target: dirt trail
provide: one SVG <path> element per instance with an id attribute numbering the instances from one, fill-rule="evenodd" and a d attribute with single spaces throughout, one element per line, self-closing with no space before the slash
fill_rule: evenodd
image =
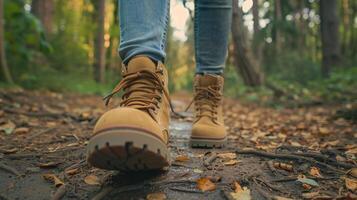
<path id="1" fill-rule="evenodd" d="M 278 199 L 282 197 L 294 199 L 356 199 L 357 177 L 356 179 L 357 124 L 335 116 L 335 112 L 344 106 L 315 107 L 278 110 L 251 105 L 241 104 L 233 100 L 226 100 L 224 108 L 229 135 L 229 143 L 225 149 L 191 149 L 188 145 L 192 118 L 189 113 L 184 113 L 187 117 L 181 119 L 173 118 L 170 128 L 171 132 L 170 144 L 172 160 L 172 166 L 165 171 L 129 174 L 92 168 L 85 161 L 85 146 L 96 120 L 106 110 L 99 96 L 64 94 L 45 92 L 11 91 L 0 91 L 0 199 L 127 199 L 187 199 L 239 199 L 237 196 L 250 194 L 253 199 Z M 176 109 L 182 110 L 190 99 L 185 95 L 174 96 Z M 53 177 L 58 180 L 55 185 Z"/>

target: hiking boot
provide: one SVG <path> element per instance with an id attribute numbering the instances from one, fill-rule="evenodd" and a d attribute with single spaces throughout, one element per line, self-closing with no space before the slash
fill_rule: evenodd
<path id="1" fill-rule="evenodd" d="M 224 82 L 224 77 L 217 75 L 212 75 L 209 74 L 205 75 L 196 75 L 194 83 L 194 99 L 193 99 L 195 110 L 195 120 L 193 124 L 191 136 L 191 147 L 223 147 L 226 143 L 227 140 L 226 137 L 227 136 L 224 124 L 222 109 L 222 94 Z"/>
<path id="2" fill-rule="evenodd" d="M 152 60 L 144 56 L 137 56 L 130 60 L 127 66 L 122 66 L 122 79 L 119 84 L 115 87 L 112 93 L 106 97 L 107 103 L 113 95 L 123 90 L 122 99 L 119 107 L 108 111 L 102 115 L 96 124 L 87 148 L 87 159 L 90 164 L 95 167 L 105 169 L 130 171 L 160 169 L 169 165 L 169 152 L 167 146 L 168 142 L 169 108 L 168 78 L 167 71 L 162 63 L 155 64 Z"/>

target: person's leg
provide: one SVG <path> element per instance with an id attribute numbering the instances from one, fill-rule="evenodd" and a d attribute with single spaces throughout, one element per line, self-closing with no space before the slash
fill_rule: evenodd
<path id="1" fill-rule="evenodd" d="M 195 36 L 196 74 L 194 84 L 195 95 L 194 99 L 195 111 L 195 120 L 193 124 L 190 144 L 194 147 L 220 147 L 224 146 L 227 140 L 223 117 L 222 106 L 222 98 L 224 79 L 222 75 L 227 54 L 228 42 L 228 36 L 231 24 L 232 0 L 195 0 Z"/>
<path id="2" fill-rule="evenodd" d="M 122 70 L 122 79 L 114 89 L 112 93 L 105 97 L 108 104 L 111 97 L 117 93 L 122 92 L 122 97 L 119 106 L 104 113 L 98 120 L 94 128 L 92 136 L 87 146 L 87 159 L 90 164 L 98 168 L 120 170 L 126 171 L 131 170 L 138 171 L 138 170 L 161 169 L 169 164 L 168 134 L 169 116 L 168 77 L 166 69 L 163 63 L 165 56 L 164 48 L 165 50 L 166 31 L 168 23 L 169 9 L 169 0 L 119 0 L 120 11 L 121 41 L 119 53 L 123 61 Z"/>
<path id="3" fill-rule="evenodd" d="M 156 61 L 164 62 L 165 56 L 166 56 L 165 52 L 166 34 L 169 21 L 169 0 L 119 0 L 120 33 L 120 45 L 119 52 L 124 64 L 127 64 L 130 59 L 137 55 L 145 55 Z"/>
<path id="4" fill-rule="evenodd" d="M 232 0 L 195 0 L 195 29 L 194 27 L 195 35 L 195 47 L 196 69 L 196 74 L 222 74 L 224 67 L 227 54 L 228 44 L 228 38 L 230 30 L 231 25 L 232 5 Z"/>

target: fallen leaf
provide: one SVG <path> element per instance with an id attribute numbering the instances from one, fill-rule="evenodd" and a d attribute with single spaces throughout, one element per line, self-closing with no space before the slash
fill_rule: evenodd
<path id="1" fill-rule="evenodd" d="M 64 172 L 68 175 L 73 175 L 77 173 L 78 173 L 79 169 L 78 171 L 78 168 L 73 169 L 67 170 Z"/>
<path id="2" fill-rule="evenodd" d="M 167 199 L 166 194 L 162 192 L 157 192 L 159 193 L 152 193 L 147 195 L 146 198 L 148 200 L 165 200 Z"/>
<path id="3" fill-rule="evenodd" d="M 64 185 L 64 182 L 58 178 L 55 174 L 43 174 L 43 178 L 55 184 L 55 187 L 58 187 Z"/>
<path id="4" fill-rule="evenodd" d="M 227 166 L 232 166 L 238 163 L 238 160 L 232 160 L 222 163 Z"/>
<path id="5" fill-rule="evenodd" d="M 250 194 L 250 190 L 245 187 L 242 187 L 244 188 L 240 191 L 236 192 L 231 192 L 230 194 L 232 198 L 232 199 L 237 200 L 251 200 L 252 198 Z"/>
<path id="6" fill-rule="evenodd" d="M 237 157 L 236 153 L 220 153 L 216 156 L 223 159 L 231 159 L 229 160 L 233 159 L 236 159 Z"/>
<path id="7" fill-rule="evenodd" d="M 316 167 L 311 167 L 309 173 L 311 175 L 315 177 L 320 177 L 321 179 L 322 175 L 320 174 L 320 170 Z"/>
<path id="8" fill-rule="evenodd" d="M 319 133 L 322 135 L 326 135 L 330 134 L 330 130 L 328 128 L 324 127 L 319 127 Z"/>
<path id="9" fill-rule="evenodd" d="M 59 161 L 56 161 L 58 162 L 50 161 L 52 162 L 44 163 L 38 163 L 37 166 L 43 168 L 49 168 L 56 167 L 61 163 L 63 162 Z"/>
<path id="10" fill-rule="evenodd" d="M 293 172 L 293 166 L 290 164 L 283 163 L 279 162 L 275 162 L 274 164 L 273 162 L 273 166 L 277 169 L 280 169 L 291 172 L 292 170 Z"/>
<path id="11" fill-rule="evenodd" d="M 279 196 L 274 196 L 273 199 L 276 200 L 293 200 L 293 199 Z"/>
<path id="12" fill-rule="evenodd" d="M 197 188 L 201 190 L 202 191 L 211 191 L 216 189 L 216 187 L 214 183 L 209 180 L 211 179 L 205 178 L 201 178 L 196 181 L 197 183 Z"/>
<path id="13" fill-rule="evenodd" d="M 240 184 L 236 181 L 234 183 L 234 189 L 235 193 L 243 191 L 243 190 Z"/>
<path id="14" fill-rule="evenodd" d="M 303 184 L 307 184 L 311 186 L 319 186 L 319 185 L 315 180 L 307 178 L 299 177 L 297 181 L 303 183 Z"/>
<path id="15" fill-rule="evenodd" d="M 89 175 L 84 178 L 84 182 L 89 185 L 101 185 L 100 180 L 97 176 L 93 175 Z"/>
<path id="16" fill-rule="evenodd" d="M 302 196 L 307 199 L 311 199 L 318 196 L 319 195 L 319 191 L 315 192 L 303 193 Z"/>
<path id="17" fill-rule="evenodd" d="M 355 179 L 345 178 L 345 182 L 346 188 L 354 192 L 357 190 L 357 180 Z"/>
<path id="18" fill-rule="evenodd" d="M 16 127 L 16 125 L 10 120 L 9 120 L 4 124 L 0 125 L 0 131 L 6 132 L 4 133 L 8 135 L 9 135 L 13 133 L 13 132 Z"/>
<path id="19" fill-rule="evenodd" d="M 178 155 L 175 159 L 176 162 L 186 162 L 187 161 L 191 159 L 186 155 Z"/>
<path id="20" fill-rule="evenodd" d="M 313 187 L 311 185 L 304 183 L 302 185 L 305 190 L 309 190 Z"/>
<path id="21" fill-rule="evenodd" d="M 351 168 L 353 169 L 349 170 L 348 174 L 354 177 L 355 178 L 357 178 L 357 168 Z"/>
<path id="22" fill-rule="evenodd" d="M 192 172 L 197 173 L 203 173 L 203 171 L 199 169 L 196 168 L 192 170 L 194 171 Z"/>
<path id="23" fill-rule="evenodd" d="M 30 129 L 26 127 L 20 127 L 18 128 L 17 128 L 14 130 L 14 134 L 24 134 L 28 133 Z"/>

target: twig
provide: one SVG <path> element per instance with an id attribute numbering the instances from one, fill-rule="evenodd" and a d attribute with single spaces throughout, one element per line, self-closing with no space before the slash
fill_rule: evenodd
<path id="1" fill-rule="evenodd" d="M 66 187 L 64 184 L 60 186 L 55 193 L 51 199 L 52 200 L 59 200 L 63 198 L 66 193 Z"/>
<path id="2" fill-rule="evenodd" d="M 206 159 L 205 158 L 203 165 L 204 163 L 205 168 L 206 167 L 210 166 L 213 161 L 217 158 L 217 153 L 216 152 L 212 152 L 210 156 Z"/>
<path id="3" fill-rule="evenodd" d="M 100 192 L 95 195 L 92 199 L 93 200 L 99 200 L 103 199 L 110 193 L 115 189 L 111 186 L 108 186 L 104 187 L 104 188 L 100 190 Z"/>
<path id="4" fill-rule="evenodd" d="M 174 187 L 169 187 L 170 190 L 182 192 L 193 193 L 197 193 L 201 194 L 204 192 L 201 191 L 189 189 Z"/>
<path id="5" fill-rule="evenodd" d="M 272 182 L 285 182 L 294 181 L 298 180 L 298 177 L 288 177 L 284 178 L 272 180 Z M 307 177 L 307 178 L 317 180 L 325 180 L 338 179 L 341 177 L 311 177 L 313 176 L 309 177 L 311 176 Z"/>
<path id="6" fill-rule="evenodd" d="M 82 160 L 81 160 L 78 162 L 66 168 L 64 171 L 67 171 L 72 169 L 81 167 L 85 165 L 86 164 L 86 160 L 84 159 Z"/>
<path id="7" fill-rule="evenodd" d="M 19 153 L 15 154 L 7 155 L 5 157 L 13 160 L 25 158 L 32 157 L 39 157 L 43 155 L 44 154 L 34 153 Z"/>
<path id="8" fill-rule="evenodd" d="M 336 168 L 331 166 L 328 164 L 317 161 L 313 159 L 302 156 L 287 154 L 282 154 L 270 153 L 261 151 L 251 150 L 236 150 L 236 153 L 239 154 L 249 154 L 266 157 L 269 158 L 274 158 L 292 160 L 302 160 L 306 161 L 310 163 L 315 163 L 325 167 L 331 170 L 341 173 L 345 173 L 344 171 L 337 169 Z"/>
<path id="9" fill-rule="evenodd" d="M 45 130 L 39 132 L 35 134 L 28 137 L 27 139 L 30 140 L 41 135 L 49 132 L 55 130 L 54 126 L 53 128 L 49 128 Z"/>
<path id="10" fill-rule="evenodd" d="M 44 117 L 57 118 L 55 119 L 60 118 L 64 116 L 68 116 L 68 115 L 69 114 L 63 113 L 58 113 L 60 114 L 52 113 L 35 112 L 29 112 L 21 111 L 9 108 L 4 108 L 3 110 L 8 113 L 17 114 L 19 114 L 34 117 Z M 69 116 L 70 117 L 72 117 L 73 116 Z"/>
<path id="11" fill-rule="evenodd" d="M 0 169 L 2 169 L 13 174 L 17 176 L 21 176 L 20 172 L 14 168 L 3 163 L 0 163 Z"/>
<path id="12" fill-rule="evenodd" d="M 319 153 L 306 152 L 302 153 L 298 152 L 292 154 L 299 156 L 311 157 L 315 159 L 323 162 L 327 162 L 331 165 L 338 167 L 349 168 L 353 168 L 357 166 L 355 165 L 338 161 L 330 158 L 324 155 L 318 154 Z"/>

